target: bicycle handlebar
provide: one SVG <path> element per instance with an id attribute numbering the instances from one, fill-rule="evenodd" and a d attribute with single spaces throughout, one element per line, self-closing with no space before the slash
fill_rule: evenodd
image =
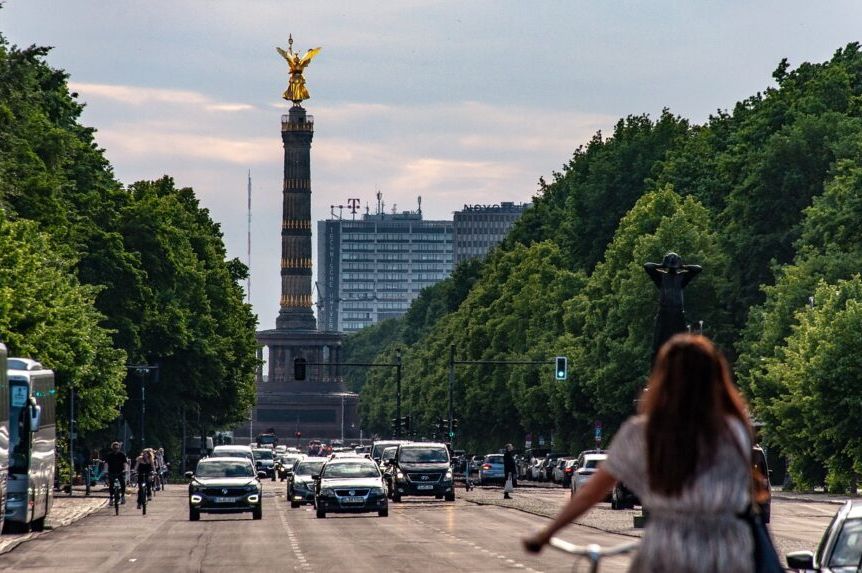
<path id="1" fill-rule="evenodd" d="M 601 558 L 628 553 L 637 548 L 640 544 L 640 540 L 635 540 L 605 548 L 597 544 L 591 544 L 584 546 L 577 545 L 566 541 L 556 537 L 552 537 L 548 542 L 549 546 L 569 554 L 588 557 L 592 561 L 596 561 Z"/>

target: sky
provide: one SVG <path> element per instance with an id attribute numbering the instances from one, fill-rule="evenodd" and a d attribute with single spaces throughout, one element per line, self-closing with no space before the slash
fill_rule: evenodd
<path id="1" fill-rule="evenodd" d="M 247 260 L 247 173 L 252 173 L 251 301 L 262 329 L 273 328 L 279 300 L 282 155 L 280 116 L 290 105 L 280 98 L 288 83 L 288 67 L 276 51 L 293 35 L 295 51 L 323 47 L 304 74 L 312 98 L 302 104 L 316 118 L 312 155 L 312 208 L 314 221 L 329 217 L 332 205 L 345 205 L 349 197 L 374 205 L 377 190 L 383 193 L 386 211 L 415 209 L 420 195 L 425 219 L 448 219 L 464 205 L 531 201 L 540 177 L 551 178 L 597 130 L 609 135 L 618 118 L 644 113 L 656 118 L 663 108 L 701 124 L 713 113 L 774 84 L 770 75 L 783 57 L 794 67 L 805 61 L 823 61 L 849 42 L 862 40 L 862 1 L 666 1 L 490 0 L 296 1 L 280 0 L 6 0 L 0 12 L 0 31 L 12 45 L 53 45 L 49 63 L 70 73 L 70 87 L 86 105 L 82 123 L 97 128 L 96 138 L 123 184 L 170 175 L 181 186 L 191 186 L 222 229 L 229 256 Z"/>

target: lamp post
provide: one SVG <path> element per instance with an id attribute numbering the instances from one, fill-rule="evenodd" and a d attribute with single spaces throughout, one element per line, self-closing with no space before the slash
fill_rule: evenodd
<path id="1" fill-rule="evenodd" d="M 141 450 L 143 450 L 145 442 L 145 425 L 146 403 L 146 396 L 145 392 L 146 382 L 145 375 L 151 372 L 155 372 L 154 382 L 158 382 L 159 372 L 159 365 L 138 364 L 140 365 L 128 365 L 125 367 L 129 370 L 133 370 L 141 376 L 141 409 L 140 432 L 140 436 Z"/>

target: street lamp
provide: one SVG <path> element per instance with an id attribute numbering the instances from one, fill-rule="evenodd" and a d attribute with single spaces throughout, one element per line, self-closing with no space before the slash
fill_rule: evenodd
<path id="1" fill-rule="evenodd" d="M 141 409 L 140 434 L 141 450 L 143 450 L 145 442 L 145 434 L 144 429 L 146 405 L 145 387 L 146 385 L 144 375 L 151 372 L 155 372 L 154 382 L 158 382 L 159 374 L 159 366 L 157 365 L 138 364 L 140 365 L 126 365 L 127 370 L 133 370 L 141 376 Z"/>

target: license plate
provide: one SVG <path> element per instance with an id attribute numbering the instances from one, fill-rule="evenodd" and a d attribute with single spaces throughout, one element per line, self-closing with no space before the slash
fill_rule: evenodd
<path id="1" fill-rule="evenodd" d="M 356 504 L 365 502 L 365 498 L 361 496 L 348 496 L 341 499 L 345 503 L 352 503 Z"/>
<path id="2" fill-rule="evenodd" d="M 418 490 L 431 490 L 435 487 L 434 486 L 430 484 L 420 484 L 416 486 Z"/>
<path id="3" fill-rule="evenodd" d="M 235 503 L 237 499 L 236 497 L 215 497 L 214 501 L 217 503 Z"/>

